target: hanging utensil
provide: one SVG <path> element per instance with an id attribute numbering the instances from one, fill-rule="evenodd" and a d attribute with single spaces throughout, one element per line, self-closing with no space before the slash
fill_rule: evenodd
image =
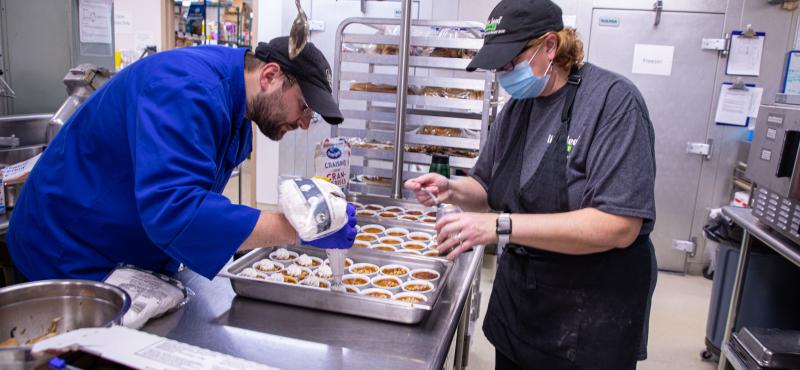
<path id="1" fill-rule="evenodd" d="M 302 51 L 307 44 L 310 32 L 310 28 L 307 16 L 301 6 L 300 0 L 295 0 L 296 8 L 297 6 L 298 13 L 292 24 L 289 36 L 289 50 L 288 50 L 290 59 L 296 58 Z"/>

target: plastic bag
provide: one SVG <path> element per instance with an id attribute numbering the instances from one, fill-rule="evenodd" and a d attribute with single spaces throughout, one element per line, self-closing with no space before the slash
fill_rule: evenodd
<path id="1" fill-rule="evenodd" d="M 131 298 L 131 307 L 125 314 L 122 321 L 123 326 L 134 329 L 139 329 L 149 320 L 177 310 L 188 302 L 191 292 L 179 281 L 170 277 L 128 265 L 120 265 L 105 278 L 104 282 L 118 287 L 124 290 Z"/>
<path id="2" fill-rule="evenodd" d="M 344 227 L 348 220 L 347 213 L 347 202 L 341 188 L 329 182 L 315 178 L 296 178 L 282 181 L 279 188 L 279 206 L 287 219 L 303 240 L 310 241 L 319 239 L 334 233 Z"/>
<path id="3" fill-rule="evenodd" d="M 327 138 L 317 144 L 315 152 L 315 175 L 328 178 L 334 184 L 343 189 L 347 187 L 350 171 L 351 147 L 346 138 L 340 137 L 334 138 Z"/>

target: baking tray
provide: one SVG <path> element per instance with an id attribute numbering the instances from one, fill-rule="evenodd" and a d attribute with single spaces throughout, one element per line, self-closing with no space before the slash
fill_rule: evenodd
<path id="1" fill-rule="evenodd" d="M 389 264 L 401 264 L 413 269 L 424 268 L 436 270 L 441 276 L 435 283 L 435 289 L 429 294 L 426 304 L 409 303 L 306 286 L 259 280 L 236 276 L 245 268 L 250 267 L 259 260 L 266 258 L 279 247 L 256 249 L 228 265 L 223 270 L 219 275 L 230 279 L 233 289 L 237 295 L 262 300 L 288 304 L 327 311 L 407 324 L 414 324 L 419 322 L 436 306 L 442 291 L 447 283 L 453 263 L 442 259 L 365 249 L 350 249 L 347 256 L 357 263 L 366 262 L 382 266 Z M 325 259 L 326 255 L 323 249 L 301 246 L 284 247 L 291 251 Z"/>
<path id="2" fill-rule="evenodd" d="M 733 342 L 737 344 L 750 360 L 756 365 L 761 368 L 792 369 L 796 369 L 800 368 L 800 331 L 773 329 L 775 328 L 752 328 L 744 327 L 738 332 L 733 334 Z"/>

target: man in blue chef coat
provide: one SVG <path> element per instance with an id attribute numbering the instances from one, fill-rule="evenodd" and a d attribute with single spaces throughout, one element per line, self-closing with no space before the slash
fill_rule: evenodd
<path id="1" fill-rule="evenodd" d="M 14 265 L 29 280 L 64 278 L 102 279 L 121 262 L 158 272 L 173 273 L 181 263 L 210 280 L 238 249 L 297 242 L 297 234 L 283 215 L 234 204 L 221 194 L 234 168 L 248 156 L 252 148 L 251 120 L 269 139 L 280 140 L 286 132 L 299 128 L 307 129 L 315 111 L 330 124 L 342 123 L 343 118 L 332 96 L 330 66 L 320 51 L 310 42 L 298 57 L 290 61 L 286 36 L 258 45 L 254 54 L 245 49 L 208 46 L 177 49 L 153 55 L 122 70 L 83 104 L 63 127 L 34 168 L 14 209 L 7 240 Z M 321 244 L 327 247 L 350 248 L 354 229 L 348 225 Z"/>

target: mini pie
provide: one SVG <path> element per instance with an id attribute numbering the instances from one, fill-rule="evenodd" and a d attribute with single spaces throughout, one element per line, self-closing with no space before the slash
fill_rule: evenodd
<path id="1" fill-rule="evenodd" d="M 385 239 L 381 239 L 381 242 L 384 244 L 395 245 L 399 245 L 403 242 L 402 241 L 401 239 L 389 238 L 383 238 Z"/>
<path id="2" fill-rule="evenodd" d="M 384 208 L 384 211 L 388 212 L 399 213 L 403 213 L 404 211 L 404 209 L 399 207 L 393 206 L 389 207 Z"/>
<path id="3" fill-rule="evenodd" d="M 292 277 L 301 280 L 305 279 L 309 275 L 308 271 L 296 265 L 293 265 L 286 268 L 281 272 L 285 276 Z"/>
<path id="4" fill-rule="evenodd" d="M 400 286 L 400 284 L 397 280 L 390 278 L 386 277 L 388 278 L 383 278 L 374 280 L 374 284 L 383 288 L 395 288 Z"/>
<path id="5" fill-rule="evenodd" d="M 378 245 L 372 248 L 372 249 L 377 250 L 388 252 L 395 252 L 396 250 L 395 248 L 389 245 L 384 245 L 386 244 L 382 245 Z"/>
<path id="6" fill-rule="evenodd" d="M 359 274 L 363 274 L 367 275 L 376 273 L 378 270 L 375 266 L 367 265 L 364 265 L 360 266 L 351 268 L 351 272 Z"/>
<path id="7" fill-rule="evenodd" d="M 276 272 L 282 269 L 282 267 L 274 262 L 268 259 L 263 259 L 253 264 L 253 268 L 259 271 L 269 273 Z"/>
<path id="8" fill-rule="evenodd" d="M 372 234 L 359 234 L 356 236 L 356 240 L 369 242 L 373 242 L 379 239 L 378 238 L 378 237 Z"/>
<path id="9" fill-rule="evenodd" d="M 405 290 L 415 292 L 426 292 L 431 290 L 430 286 L 425 284 L 419 283 L 413 283 L 405 285 Z"/>
<path id="10" fill-rule="evenodd" d="M 392 296 L 388 294 L 383 292 L 377 291 L 373 291 L 365 294 L 372 297 L 388 299 Z"/>
<path id="11" fill-rule="evenodd" d="M 364 285 L 368 283 L 368 281 L 362 278 L 356 277 L 352 277 L 354 278 L 346 278 L 342 280 L 343 284 L 349 285 L 353 285 L 357 286 Z"/>
<path id="12" fill-rule="evenodd" d="M 376 227 L 366 227 L 361 229 L 362 232 L 372 234 L 379 234 L 384 231 Z"/>
<path id="13" fill-rule="evenodd" d="M 380 212 L 379 215 L 380 216 L 384 218 L 395 218 L 399 215 L 397 213 L 385 211 L 384 212 Z"/>
<path id="14" fill-rule="evenodd" d="M 409 236 L 409 239 L 416 241 L 421 241 L 426 242 L 431 240 L 433 238 L 430 236 L 418 233 L 414 234 L 410 234 Z"/>
<path id="15" fill-rule="evenodd" d="M 423 299 L 419 297 L 408 295 L 404 296 L 403 296 L 395 298 L 395 300 L 404 302 L 413 303 L 419 303 L 423 301 Z"/>
<path id="16" fill-rule="evenodd" d="M 385 267 L 381 269 L 381 273 L 385 275 L 392 276 L 402 276 L 408 273 L 409 270 L 406 268 L 401 266 L 397 266 L 395 267 Z"/>
<path id="17" fill-rule="evenodd" d="M 405 215 L 400 217 L 399 218 L 403 220 L 415 222 L 418 221 L 418 217 L 417 216 L 409 215 Z"/>
<path id="18" fill-rule="evenodd" d="M 404 230 L 400 229 L 390 229 L 385 231 L 386 235 L 396 237 L 400 237 L 400 238 L 404 237 L 408 235 L 408 232 Z"/>
<path id="19" fill-rule="evenodd" d="M 438 278 L 439 278 L 439 274 L 427 271 L 416 271 L 411 274 L 411 275 L 414 279 L 423 280 L 434 280 Z"/>
<path id="20" fill-rule="evenodd" d="M 414 243 L 411 242 L 403 244 L 403 248 L 407 249 L 418 250 L 422 250 L 426 248 L 427 247 L 423 244 L 419 243 Z"/>
<path id="21" fill-rule="evenodd" d="M 383 207 L 378 205 L 372 204 L 368 204 L 364 206 L 365 211 L 366 210 L 377 211 L 383 210 Z"/>
<path id="22" fill-rule="evenodd" d="M 423 215 L 423 212 L 418 210 L 408 210 L 404 213 L 407 215 L 414 216 L 419 216 Z"/>

